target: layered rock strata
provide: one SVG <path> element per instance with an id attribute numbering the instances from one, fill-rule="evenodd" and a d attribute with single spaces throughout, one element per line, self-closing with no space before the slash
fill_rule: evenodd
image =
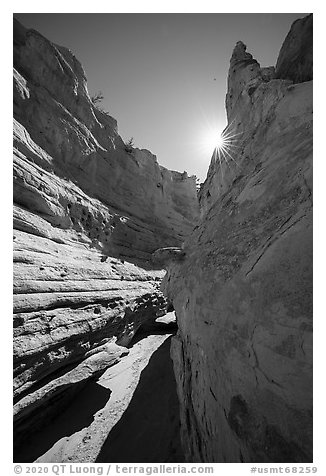
<path id="1" fill-rule="evenodd" d="M 145 261 L 150 259 L 150 253 L 160 246 L 178 245 L 192 228 L 198 214 L 195 179 L 183 173 L 168 170 L 158 164 L 155 156 L 146 150 L 128 148 L 118 134 L 116 121 L 109 114 L 94 106 L 89 96 L 84 72 L 79 62 L 68 49 L 55 45 L 34 30 L 27 30 L 15 21 L 14 42 L 14 103 L 15 129 L 15 177 L 14 198 L 17 204 L 41 215 L 54 226 L 66 229 L 72 228 L 81 233 L 84 238 L 107 254 Z M 102 206 L 96 206 L 97 213 L 92 213 L 90 202 L 97 199 Z"/>
<path id="2" fill-rule="evenodd" d="M 181 408 L 182 436 L 187 462 L 312 462 L 312 81 L 298 82 L 299 77 L 310 79 L 310 60 L 304 56 L 311 51 L 310 38 L 306 34 L 306 25 L 312 20 L 308 17 L 296 22 L 292 28 L 297 38 L 295 58 L 300 57 L 309 70 L 290 77 L 281 74 L 294 59 L 288 36 L 282 48 L 277 68 L 261 68 L 242 42 L 238 42 L 231 58 L 226 101 L 228 125 L 225 131 L 230 141 L 227 153 L 213 155 L 207 178 L 200 191 L 202 219 L 183 246 L 183 257 L 164 251 L 156 253 L 166 264 L 168 272 L 163 282 L 166 295 L 173 303 L 177 315 L 179 331 L 171 346 Z"/>
<path id="3" fill-rule="evenodd" d="M 151 263 L 151 252 L 162 246 L 179 246 L 197 221 L 198 207 L 195 178 L 160 166 L 155 156 L 145 149 L 126 147 L 118 133 L 115 119 L 94 105 L 88 93 L 85 74 L 79 62 L 68 49 L 53 44 L 36 31 L 26 29 L 15 20 L 14 25 L 14 381 L 16 444 L 28 436 L 28 432 L 59 411 L 88 380 L 119 360 L 127 351 L 125 347 L 142 324 L 164 314 L 169 306 L 158 287 L 164 273 Z"/>

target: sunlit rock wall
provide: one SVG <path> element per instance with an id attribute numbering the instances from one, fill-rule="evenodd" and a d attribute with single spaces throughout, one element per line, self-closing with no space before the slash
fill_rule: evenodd
<path id="1" fill-rule="evenodd" d="M 28 428 L 33 428 L 55 411 L 89 378 L 115 362 L 126 352 L 126 346 L 142 323 L 166 313 L 167 302 L 158 288 L 164 272 L 153 268 L 150 258 L 152 251 L 162 246 L 179 246 L 194 226 L 199 213 L 195 179 L 183 173 L 168 170 L 158 164 L 156 157 L 148 151 L 126 147 L 118 133 L 116 120 L 95 106 L 89 96 L 84 72 L 79 62 L 68 49 L 55 45 L 34 30 L 27 30 L 15 20 L 14 27 L 14 384 L 16 433 L 15 442 L 25 437 Z"/>

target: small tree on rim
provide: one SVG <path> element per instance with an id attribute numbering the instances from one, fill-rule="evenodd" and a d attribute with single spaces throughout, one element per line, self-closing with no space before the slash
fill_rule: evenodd
<path id="1" fill-rule="evenodd" d="M 128 153 L 132 152 L 132 150 L 134 146 L 134 140 L 132 136 L 125 144 L 125 149 Z"/>
<path id="2" fill-rule="evenodd" d="M 91 96 L 91 100 L 94 105 L 99 104 L 104 98 L 103 92 L 99 91 L 98 92 Z"/>

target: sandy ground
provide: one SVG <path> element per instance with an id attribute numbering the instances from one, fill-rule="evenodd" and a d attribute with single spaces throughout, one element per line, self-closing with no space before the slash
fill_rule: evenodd
<path id="1" fill-rule="evenodd" d="M 173 318 L 172 313 L 159 319 L 157 327 L 153 326 L 141 334 L 136 335 L 130 349 L 130 353 L 114 366 L 106 370 L 98 380 L 89 382 L 73 401 L 55 420 L 44 425 L 42 429 L 28 438 L 28 443 L 16 452 L 15 461 L 20 462 L 95 462 L 183 462 L 184 458 L 180 443 L 179 428 L 179 407 L 176 391 L 172 362 L 170 358 L 171 322 Z"/>

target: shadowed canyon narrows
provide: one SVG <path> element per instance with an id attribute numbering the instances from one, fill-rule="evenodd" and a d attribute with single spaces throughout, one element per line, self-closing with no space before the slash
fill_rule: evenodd
<path id="1" fill-rule="evenodd" d="M 241 41 L 236 44 L 231 57 L 226 98 L 227 123 L 224 146 L 214 151 L 206 179 L 197 192 L 196 177 L 163 168 L 151 152 L 125 144 L 117 131 L 117 122 L 90 98 L 83 68 L 70 50 L 52 43 L 39 33 L 14 21 L 14 446 L 15 462 L 312 462 L 312 14 L 295 22 L 284 41 L 275 67 L 261 68 Z"/>

